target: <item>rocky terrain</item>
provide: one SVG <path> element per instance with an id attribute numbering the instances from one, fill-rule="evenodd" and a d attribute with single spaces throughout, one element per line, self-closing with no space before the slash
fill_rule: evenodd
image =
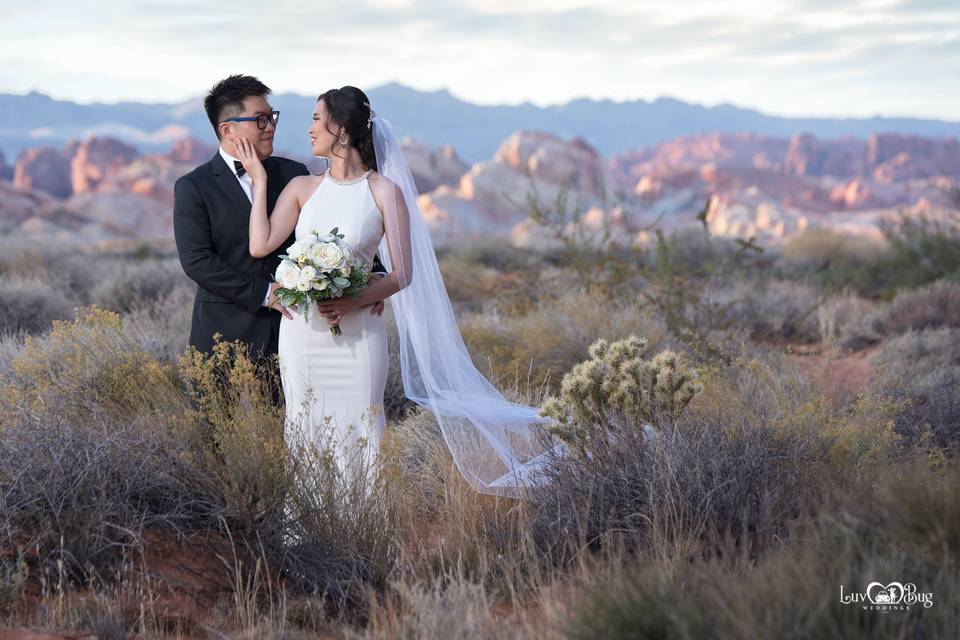
<path id="1" fill-rule="evenodd" d="M 437 244 L 443 246 L 479 238 L 501 238 L 521 247 L 546 246 L 551 238 L 529 218 L 531 193 L 548 209 L 564 193 L 569 211 L 580 210 L 582 228 L 588 231 L 608 223 L 629 242 L 644 241 L 654 220 L 669 229 L 697 223 L 696 214 L 706 206 L 706 221 L 713 233 L 776 242 L 811 226 L 827 226 L 856 235 L 879 236 L 879 222 L 901 210 L 935 213 L 945 204 L 945 191 L 960 178 L 960 143 L 954 138 L 929 138 L 899 134 L 876 134 L 866 138 L 821 139 L 805 133 L 786 138 L 747 133 L 719 133 L 685 137 L 606 159 L 582 138 L 564 139 L 545 132 L 519 131 L 508 137 L 489 160 L 469 166 L 449 144 L 435 149 L 409 139 L 402 142 L 421 194 L 420 204 Z M 211 157 L 216 147 L 190 138 L 178 142 L 167 152 L 144 156 L 133 146 L 111 137 L 92 137 L 60 147 L 36 147 L 21 152 L 12 165 L 0 155 L 0 229 L 19 230 L 34 237 L 99 241 L 114 239 L 169 240 L 171 236 L 172 187 L 177 177 Z"/>

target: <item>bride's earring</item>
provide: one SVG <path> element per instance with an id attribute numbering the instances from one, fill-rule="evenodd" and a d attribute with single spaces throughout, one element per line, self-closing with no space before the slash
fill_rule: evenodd
<path id="1" fill-rule="evenodd" d="M 346 137 L 341 135 L 339 139 L 339 144 L 341 148 L 345 148 L 347 145 L 347 141 Z"/>

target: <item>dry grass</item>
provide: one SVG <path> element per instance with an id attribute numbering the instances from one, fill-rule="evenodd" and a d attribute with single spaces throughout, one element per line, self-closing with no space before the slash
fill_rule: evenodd
<path id="1" fill-rule="evenodd" d="M 598 427 L 621 435 L 596 441 L 590 453 L 554 461 L 553 482 L 523 502 L 475 493 L 457 473 L 432 415 L 408 406 L 392 363 L 387 436 L 378 475 L 344 477 L 323 446 L 283 446 L 283 411 L 273 402 L 275 381 L 229 345 L 182 360 L 193 289 L 142 256 L 134 269 L 115 256 L 74 275 L 77 301 L 90 300 L 106 271 L 128 283 L 119 290 L 102 283 L 98 295 L 124 313 L 82 309 L 74 322 L 56 323 L 27 337 L 9 334 L 0 342 L 0 623 L 95 632 L 102 637 L 354 638 L 537 638 L 590 637 L 940 637 L 958 626 L 956 487 L 960 484 L 948 445 L 955 422 L 955 329 L 916 330 L 882 343 L 873 389 L 838 401 L 777 353 L 777 347 L 751 347 L 748 335 L 775 344 L 818 337 L 850 347 L 869 333 L 857 323 L 867 305 L 858 298 L 837 299 L 824 317 L 803 312 L 820 300 L 814 287 L 764 279 L 714 279 L 697 299 L 677 296 L 676 313 L 744 344 L 740 357 L 711 363 L 691 360 L 703 389 L 680 411 L 658 421 L 653 441 L 636 426 L 636 414 L 604 404 Z M 613 341 L 634 333 L 649 338 L 645 361 L 667 347 L 691 356 L 697 351 L 669 330 L 648 300 L 598 290 L 574 292 L 566 265 L 492 247 L 445 261 L 466 338 L 477 363 L 493 372 L 511 399 L 540 404 L 548 382 L 556 388 L 598 337 Z M 838 602 L 839 585 L 861 590 L 870 575 L 914 582 L 937 599 L 933 609 L 896 617 L 866 615 Z M 0 268 L 10 281 L 40 272 L 25 265 L 33 259 L 44 270 L 91 257 L 26 248 Z M 708 244 L 718 254 L 704 257 L 699 235 L 672 239 L 672 260 L 689 273 L 725 256 L 731 247 Z M 202 560 L 213 584 L 196 591 L 186 574 L 161 566 L 173 556 Z M 916 306 L 935 310 L 949 297 L 938 287 L 920 293 Z M 944 442 L 904 429 L 909 421 L 938 427 Z M 733 326 L 725 328 L 710 316 L 715 306 Z"/>

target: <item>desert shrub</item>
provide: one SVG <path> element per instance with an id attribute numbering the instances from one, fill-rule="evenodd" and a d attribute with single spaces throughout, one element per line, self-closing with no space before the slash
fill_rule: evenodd
<path id="1" fill-rule="evenodd" d="M 90 302 L 89 294 L 96 285 L 118 267 L 121 259 L 110 254 L 102 253 L 83 245 L 77 244 L 39 242 L 31 238 L 11 236 L 0 239 L 0 275 L 12 279 L 28 279 L 35 278 L 57 283 L 59 288 L 70 293 L 70 297 L 85 305 Z"/>
<path id="2" fill-rule="evenodd" d="M 4 334 L 0 336 L 0 385 L 6 384 L 9 379 L 13 362 L 19 353 L 23 346 L 23 337 L 16 334 Z"/>
<path id="3" fill-rule="evenodd" d="M 529 636 L 513 624 L 497 615 L 493 598 L 484 585 L 459 576 L 442 576 L 429 583 L 422 584 L 403 582 L 395 582 L 390 592 L 373 606 L 369 625 L 363 633 L 351 633 L 348 637 L 358 640 L 400 639 L 411 640 L 449 639 L 478 640 L 510 640 Z"/>
<path id="4" fill-rule="evenodd" d="M 817 310 L 817 318 L 819 325 L 819 336 L 824 343 L 837 345 L 844 349 L 857 350 L 864 349 L 882 340 L 883 326 L 882 314 L 876 310 L 876 305 L 850 292 L 846 291 L 828 298 Z"/>
<path id="5" fill-rule="evenodd" d="M 406 397 L 403 385 L 399 353 L 399 340 L 396 325 L 392 314 L 392 310 L 388 308 L 385 312 L 385 317 L 388 334 L 388 350 L 389 360 L 387 376 L 384 394 L 384 410 L 387 421 L 397 421 L 416 405 Z"/>
<path id="6" fill-rule="evenodd" d="M 34 277 L 27 279 L 10 279 L 0 277 L 0 333 L 26 333 L 33 334 L 46 331 L 55 320 L 65 320 L 73 315 L 74 302 L 66 291 L 53 285 L 51 279 L 44 277 Z"/>
<path id="7" fill-rule="evenodd" d="M 960 381 L 960 329 L 944 327 L 939 329 L 911 332 L 890 339 L 882 344 L 872 364 L 876 372 L 873 386 L 880 392 L 905 404 L 896 421 L 897 431 L 913 442 L 928 434 L 936 445 L 955 452 L 960 446 L 960 397 L 957 393 Z"/>
<path id="8" fill-rule="evenodd" d="M 260 550 L 269 566 L 283 571 L 288 580 L 301 591 L 322 594 L 339 607 L 366 601 L 368 587 L 382 587 L 396 559 L 395 516 L 389 490 L 390 465 L 384 463 L 382 472 L 351 474 L 336 465 L 333 440 L 313 441 L 296 438 L 296 416 L 289 417 L 285 439 L 285 409 L 276 402 L 280 391 L 272 363 L 250 361 L 242 344 L 219 342 L 209 354 L 190 348 L 181 360 L 180 369 L 202 420 L 198 427 L 180 438 L 189 443 L 190 461 L 208 476 L 228 511 L 227 523 L 252 554 Z"/>
<path id="9" fill-rule="evenodd" d="M 851 249 L 853 240 L 841 239 L 832 231 L 812 231 L 795 238 L 799 250 L 788 243 L 784 248 L 786 275 L 816 281 L 826 291 L 831 293 L 848 288 L 866 297 L 889 299 L 899 291 L 920 287 L 941 279 L 956 281 L 960 278 L 960 221 L 954 213 L 941 219 L 903 214 L 899 219 L 882 227 L 885 242 L 875 247 L 865 243 L 862 248 Z M 814 259 L 805 258 L 809 253 Z"/>
<path id="10" fill-rule="evenodd" d="M 515 314 L 503 312 L 496 308 L 480 313 L 470 314 L 460 319 L 460 327 L 469 350 L 475 362 L 493 376 L 528 379 L 531 386 L 538 386 L 545 381 L 555 381 L 556 377 L 584 358 L 591 343 L 598 338 L 615 339 L 624 335 L 637 334 L 647 336 L 650 348 L 655 348 L 665 338 L 663 325 L 649 313 L 641 309 L 635 300 L 616 300 L 599 291 L 583 292 L 569 291 L 540 301 L 532 310 Z"/>
<path id="11" fill-rule="evenodd" d="M 734 281 L 717 280 L 713 286 L 705 290 L 703 298 L 707 308 L 724 309 L 735 325 L 756 340 L 784 340 L 807 343 L 818 340 L 816 312 L 821 301 L 816 290 L 809 285 L 787 280 L 768 280 L 760 278 L 742 278 Z M 728 331 L 732 336 L 736 332 Z"/>
<path id="12" fill-rule="evenodd" d="M 19 406 L 38 414 L 61 415 L 82 423 L 84 416 L 107 414 L 128 419 L 145 418 L 150 415 L 177 415 L 185 406 L 185 400 L 177 390 L 176 374 L 171 366 L 159 363 L 147 352 L 139 348 L 123 333 L 121 319 L 117 314 L 94 308 L 82 309 L 73 322 L 55 321 L 50 332 L 42 336 L 27 336 L 23 347 L 13 359 L 3 401 L 9 406 Z"/>
<path id="13" fill-rule="evenodd" d="M 639 428 L 616 430 L 617 438 L 592 438 L 588 456 L 562 456 L 553 461 L 548 472 L 549 481 L 532 493 L 536 505 L 531 525 L 539 545 L 559 558 L 569 557 L 585 547 L 615 547 L 622 543 L 633 549 L 646 548 L 664 536 L 723 534 L 762 545 L 783 532 L 790 521 L 825 504 L 833 494 L 851 490 L 859 476 L 870 473 L 896 446 L 891 415 L 893 407 L 874 398 L 834 415 L 827 400 L 799 371 L 772 353 L 760 359 L 745 359 L 728 368 L 707 371 L 701 378 L 702 388 L 683 413 L 651 439 Z M 611 397 L 606 403 L 608 416 L 621 408 Z"/>
<path id="14" fill-rule="evenodd" d="M 140 305 L 133 310 L 121 316 L 122 329 L 134 345 L 143 350 L 160 362 L 173 365 L 186 350 L 190 331 L 195 287 L 188 285 L 176 287 L 163 298 L 157 301 Z"/>
<path id="15" fill-rule="evenodd" d="M 645 338 L 632 337 L 611 343 L 600 339 L 589 347 L 589 359 L 577 365 L 563 378 L 559 397 L 548 397 L 542 406 L 541 415 L 551 419 L 548 430 L 586 458 L 590 457 L 594 444 L 612 437 L 619 437 L 624 429 L 633 430 L 651 422 L 664 429 L 678 419 L 693 397 L 703 389 L 697 381 L 698 373 L 688 368 L 676 353 L 664 350 L 647 362 L 642 357 L 647 345 Z"/>
<path id="16" fill-rule="evenodd" d="M 30 553 L 31 572 L 57 582 L 62 571 L 69 582 L 106 581 L 123 560 L 132 560 L 141 544 L 143 531 L 157 527 L 179 530 L 208 527 L 219 512 L 217 498 L 209 492 L 203 478 L 180 459 L 180 446 L 150 420 L 117 421 L 103 415 L 76 421 L 54 414 L 35 416 L 24 414 L 15 422 L 4 427 L 0 445 L 0 485 L 5 488 L 0 496 L 4 547 L 14 543 Z M 0 555 L 11 553 L 8 547 Z"/>
<path id="17" fill-rule="evenodd" d="M 820 271 L 832 268 L 850 268 L 864 263 L 877 254 L 882 246 L 865 239 L 848 235 L 826 228 L 809 228 L 791 237 L 783 246 L 781 252 L 782 259 L 787 266 L 806 271 Z"/>
<path id="18" fill-rule="evenodd" d="M 611 566 L 609 579 L 592 589 L 585 603 L 580 595 L 567 624 L 566 635 L 571 638 L 768 638 L 781 637 L 858 638 L 948 637 L 960 622 L 957 552 L 960 542 L 955 483 L 960 480 L 956 468 L 941 471 L 913 464 L 891 467 L 878 482 L 878 489 L 844 505 L 836 515 L 826 515 L 797 529 L 775 550 L 750 561 L 745 550 L 729 549 L 696 562 L 688 562 L 688 556 L 645 556 L 624 566 Z M 838 591 L 861 593 L 880 576 L 916 585 L 918 593 L 932 593 L 932 607 L 916 602 L 907 611 L 871 611 L 859 604 L 843 604 Z"/>
<path id="19" fill-rule="evenodd" d="M 142 306 L 153 304 L 167 296 L 178 286 L 187 286 L 189 282 L 176 260 L 127 261 L 117 271 L 101 281 L 93 288 L 91 295 L 93 303 L 102 307 L 122 312 L 128 312 Z"/>
<path id="20" fill-rule="evenodd" d="M 883 321 L 883 328 L 889 334 L 902 334 L 909 330 L 921 330 L 943 326 L 952 327 L 960 327 L 960 282 L 939 281 L 918 289 L 899 293 L 890 303 Z"/>

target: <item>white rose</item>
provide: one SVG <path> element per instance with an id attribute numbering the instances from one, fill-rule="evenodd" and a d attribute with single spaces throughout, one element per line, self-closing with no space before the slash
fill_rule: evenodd
<path id="1" fill-rule="evenodd" d="M 275 275 L 277 281 L 282 287 L 290 289 L 295 288 L 300 278 L 301 269 L 293 262 L 284 260 L 279 266 Z"/>
<path id="2" fill-rule="evenodd" d="M 324 271 L 329 271 L 340 267 L 344 260 L 343 251 L 336 245 L 332 243 L 322 244 L 315 248 L 311 253 L 311 258 L 320 269 Z"/>
<path id="3" fill-rule="evenodd" d="M 307 251 L 309 250 L 310 244 L 308 240 L 302 239 L 293 243 L 288 250 L 287 255 L 292 259 L 296 260 L 306 255 Z"/>
<path id="4" fill-rule="evenodd" d="M 314 281 L 318 275 L 317 269 L 309 265 L 302 268 L 300 272 L 300 279 L 310 282 Z"/>
<path id="5" fill-rule="evenodd" d="M 329 286 L 330 282 L 326 278 L 322 278 L 313 284 L 313 289 L 319 291 L 325 290 Z"/>
<path id="6" fill-rule="evenodd" d="M 298 291 L 303 292 L 309 291 L 312 287 L 312 283 L 307 280 L 302 279 L 297 282 L 295 287 Z"/>

